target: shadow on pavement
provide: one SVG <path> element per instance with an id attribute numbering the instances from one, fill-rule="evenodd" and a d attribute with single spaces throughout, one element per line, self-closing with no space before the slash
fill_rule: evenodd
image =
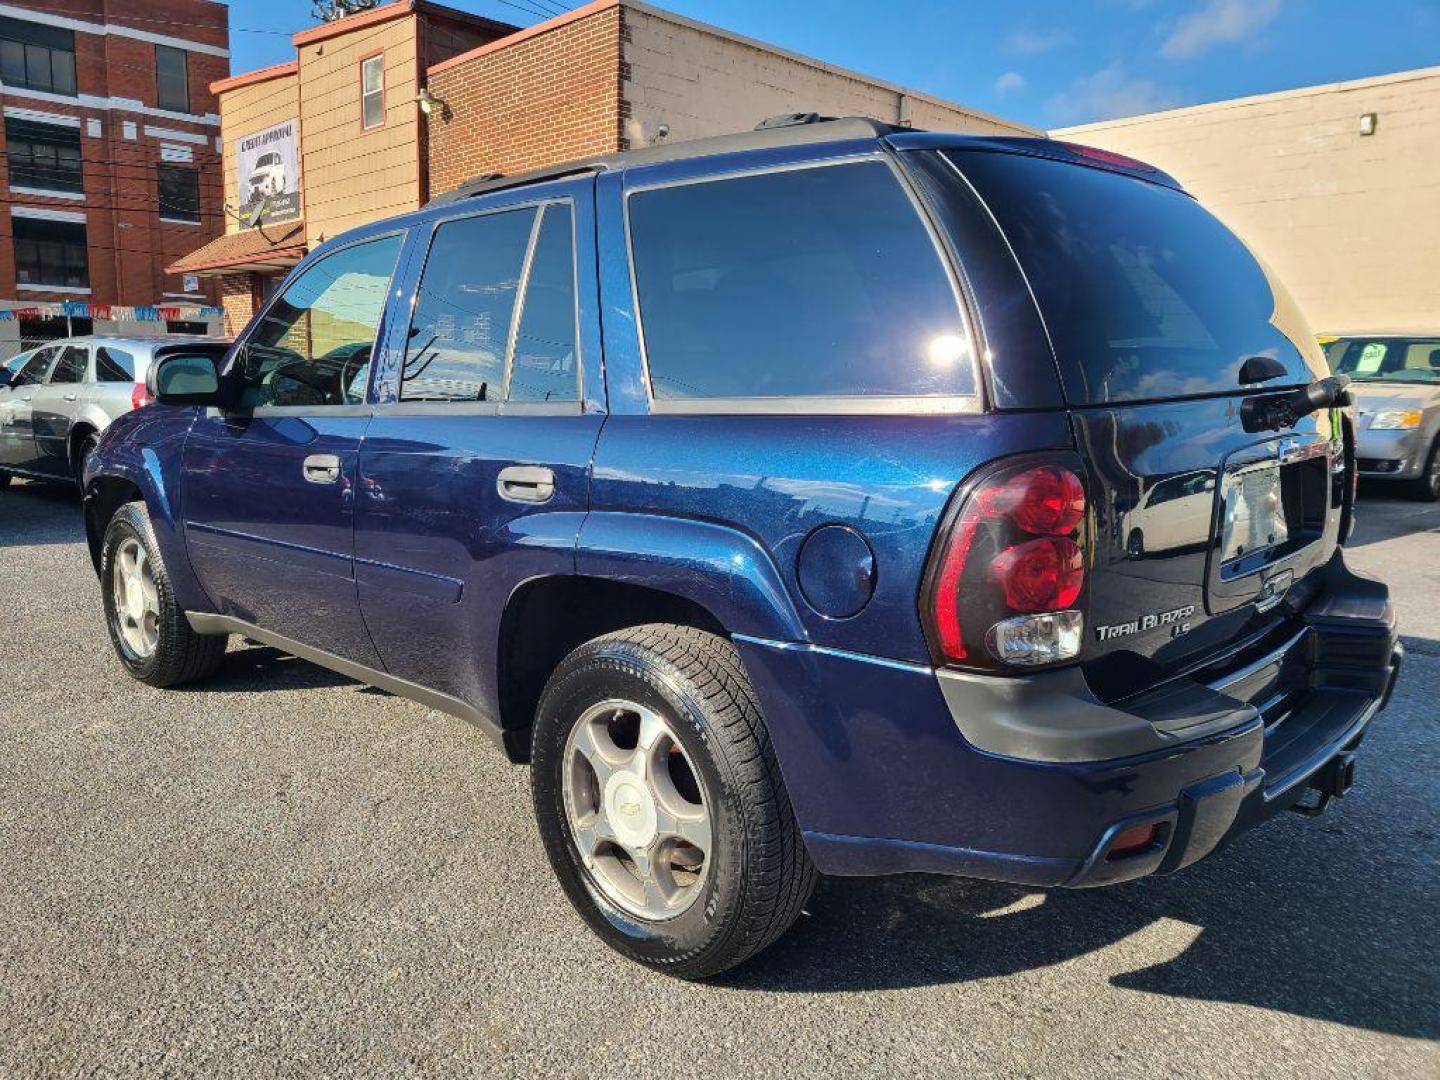
<path id="1" fill-rule="evenodd" d="M 1113 986 L 1176 997 L 1236 1003 L 1411 1037 L 1440 1039 L 1440 959 L 1436 943 L 1436 876 L 1423 870 L 1377 881 L 1359 846 L 1370 844 L 1363 823 L 1340 812 L 1311 825 L 1279 819 L 1180 875 L 1094 891 L 1034 890 L 988 882 L 916 875 L 885 879 L 826 879 L 792 934 L 722 981 L 733 988 L 785 992 L 863 991 L 966 982 L 1046 967 L 1101 950 L 1166 919 L 1197 927 L 1198 934 L 1175 958 L 1111 977 Z M 1386 838 L 1401 850 L 1434 844 L 1434 835 Z"/>
<path id="2" fill-rule="evenodd" d="M 13 481 L 7 486 L 0 487 L 0 548 L 10 547 L 85 542 L 85 529 L 80 496 L 75 486 L 67 484 L 49 484 Z"/>

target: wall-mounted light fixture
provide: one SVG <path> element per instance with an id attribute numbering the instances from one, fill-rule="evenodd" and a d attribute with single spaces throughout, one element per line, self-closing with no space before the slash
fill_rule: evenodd
<path id="1" fill-rule="evenodd" d="M 422 87 L 415 99 L 423 114 L 428 117 L 438 108 L 443 109 L 445 105 L 444 100 L 435 95 L 426 87 Z"/>
<path id="2" fill-rule="evenodd" d="M 1363 136 L 1369 136 L 1375 133 L 1377 125 L 1377 114 L 1373 112 L 1361 114 L 1359 122 L 1359 133 Z"/>

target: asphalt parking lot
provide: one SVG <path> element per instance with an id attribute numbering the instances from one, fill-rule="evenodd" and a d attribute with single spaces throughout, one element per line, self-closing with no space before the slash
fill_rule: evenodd
<path id="1" fill-rule="evenodd" d="M 1440 509 L 1368 497 L 1352 562 L 1391 581 L 1399 600 L 1410 659 L 1393 703 L 1365 744 L 1357 789 L 1318 822 L 1287 814 L 1180 876 L 1094 892 L 1048 894 L 992 884 L 926 877 L 825 881 L 794 933 L 746 967 L 711 985 L 684 985 L 620 961 L 583 928 L 551 876 L 529 814 L 527 778 L 465 724 L 265 649 L 234 642 L 222 673 L 204 686 L 161 694 L 127 680 L 111 656 L 73 494 L 19 484 L 0 494 L 0 1076 L 140 1074 L 466 1074 L 599 1076 L 1072 1075 L 1439 1076 L 1440 1057 Z"/>

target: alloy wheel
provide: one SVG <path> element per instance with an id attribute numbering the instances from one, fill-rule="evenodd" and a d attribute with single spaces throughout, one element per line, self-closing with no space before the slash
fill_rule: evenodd
<path id="1" fill-rule="evenodd" d="M 712 849 L 712 820 L 702 780 L 668 723 L 659 712 L 631 701 L 611 699 L 592 706 L 580 718 L 569 735 L 564 752 L 562 781 L 565 808 L 571 835 L 588 874 L 602 894 L 625 913 L 650 921 L 665 921 L 685 913 L 701 894 L 708 875 Z"/>
<path id="2" fill-rule="evenodd" d="M 128 537 L 118 546 L 114 558 L 111 581 L 114 618 L 121 642 L 134 659 L 146 660 L 154 654 L 158 645 L 160 612 L 159 597 L 152 561 L 139 539 Z"/>

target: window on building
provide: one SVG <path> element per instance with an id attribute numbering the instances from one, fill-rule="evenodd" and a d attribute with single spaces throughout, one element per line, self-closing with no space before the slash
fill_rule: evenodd
<path id="1" fill-rule="evenodd" d="M 368 380 L 369 363 L 403 237 L 392 235 L 345 247 L 309 265 L 262 314 L 241 346 L 242 406 L 334 406 L 363 401 Z"/>
<path id="2" fill-rule="evenodd" d="M 83 190 L 80 132 L 79 128 L 6 117 L 5 122 L 6 151 L 11 186 L 28 187 L 48 191 L 79 192 Z"/>
<path id="3" fill-rule="evenodd" d="M 966 330 L 952 284 L 929 232 L 888 165 L 870 162 L 788 170 L 659 188 L 634 194 L 629 209 L 639 303 L 652 393 L 658 400 L 840 397 L 861 400 L 974 394 L 975 386 Z"/>
<path id="4" fill-rule="evenodd" d="M 32 348 L 43 342 L 72 337 L 85 336 L 93 334 L 93 322 L 89 317 L 81 318 L 61 316 L 47 316 L 45 317 L 23 317 L 17 320 L 22 343 Z"/>
<path id="5" fill-rule="evenodd" d="M 419 285 L 401 379 L 400 399 L 411 401 L 487 402 L 501 400 L 512 325 L 525 257 L 531 239 L 537 210 L 529 208 L 463 218 L 444 223 L 437 228 Z"/>
<path id="6" fill-rule="evenodd" d="M 74 35 L 72 31 L 7 17 L 0 17 L 0 82 L 11 86 L 73 96 L 77 94 Z"/>
<path id="7" fill-rule="evenodd" d="M 163 164 L 157 166 L 159 213 L 161 218 L 177 221 L 200 222 L 199 172 L 195 169 Z"/>
<path id="8" fill-rule="evenodd" d="M 12 231 L 18 284 L 70 288 L 89 287 L 88 262 L 85 224 L 20 217 L 12 217 Z"/>
<path id="9" fill-rule="evenodd" d="M 166 320 L 166 330 L 167 334 L 205 336 L 209 333 L 207 322 L 193 320 Z"/>
<path id="10" fill-rule="evenodd" d="M 384 59 L 383 54 L 364 59 L 361 63 L 361 91 L 362 129 L 368 129 L 380 126 L 384 123 Z"/>
<path id="11" fill-rule="evenodd" d="M 136 368 L 134 356 L 130 353 L 112 346 L 100 346 L 96 351 L 96 378 L 99 383 L 125 383 L 134 381 Z"/>
<path id="12" fill-rule="evenodd" d="M 157 106 L 163 109 L 182 112 L 190 112 L 187 54 L 185 50 L 156 44 L 155 49 L 157 98 Z"/>

